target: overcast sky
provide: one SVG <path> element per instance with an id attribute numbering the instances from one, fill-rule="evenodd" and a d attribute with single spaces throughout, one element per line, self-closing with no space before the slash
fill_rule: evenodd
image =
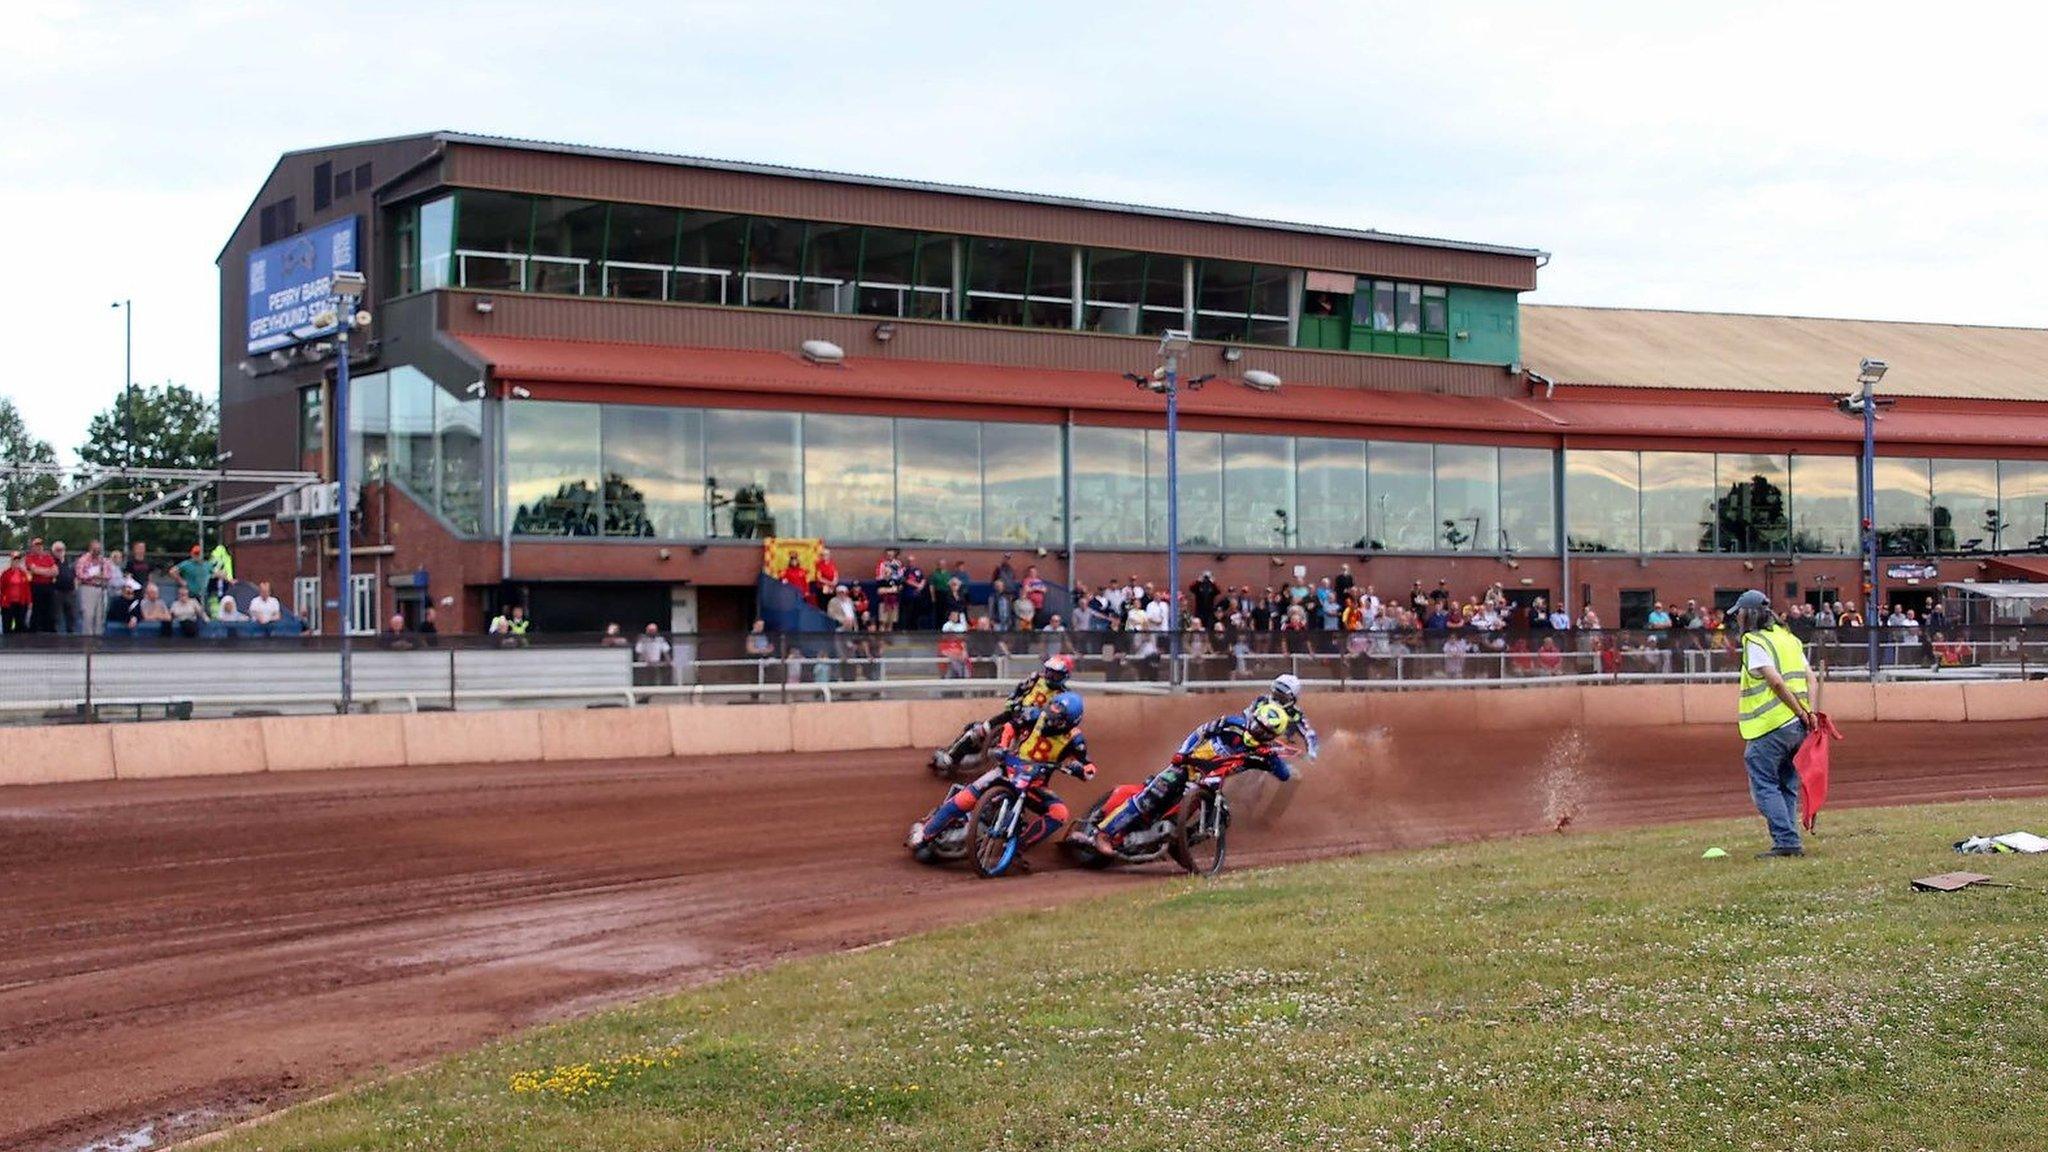
<path id="1" fill-rule="evenodd" d="M 41 3 L 11 12 L 0 46 L 0 216 L 8 262 L 0 283 L 7 361 L 2 391 L 22 405 L 32 429 L 67 454 L 122 385 L 120 298 L 134 298 L 136 379 L 218 389 L 216 253 L 281 151 L 442 128 L 1132 201 L 1542 248 L 1554 254 L 1531 301 L 2041 326 L 2048 323 L 2048 89 L 2038 81 L 2041 20 L 2026 5 L 1446 3 L 1165 3 L 612 2 L 455 4 Z M 324 48 L 321 26 L 341 15 L 361 34 Z"/>

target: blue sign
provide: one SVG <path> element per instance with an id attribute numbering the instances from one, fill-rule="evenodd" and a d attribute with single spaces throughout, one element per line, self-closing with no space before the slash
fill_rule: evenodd
<path id="1" fill-rule="evenodd" d="M 314 319 L 330 310 L 332 272 L 358 270 L 357 220 L 351 217 L 258 249 L 249 256 L 247 270 L 247 351 L 253 355 L 333 334 L 338 328 L 333 324 L 316 328 Z"/>

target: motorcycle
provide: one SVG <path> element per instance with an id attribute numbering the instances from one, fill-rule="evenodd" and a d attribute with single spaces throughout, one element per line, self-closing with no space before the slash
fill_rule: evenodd
<path id="1" fill-rule="evenodd" d="M 1216 876 L 1225 866 L 1231 812 L 1223 787 L 1229 778 L 1248 768 L 1261 767 L 1285 754 L 1285 745 L 1267 745 L 1233 757 L 1201 766 L 1203 774 L 1190 776 L 1178 801 L 1147 825 L 1128 829 L 1113 842 L 1114 855 L 1104 855 L 1088 842 L 1106 814 L 1139 795 L 1142 784 L 1122 784 L 1096 801 L 1079 823 L 1075 833 L 1064 842 L 1069 850 L 1083 865 L 1100 868 L 1113 864 L 1144 864 L 1169 856 L 1188 873 Z"/>
<path id="2" fill-rule="evenodd" d="M 922 863 L 934 864 L 967 857 L 972 859 L 979 875 L 986 879 L 1001 876 L 1017 865 L 1024 837 L 1039 814 L 1032 812 L 1027 798 L 1049 775 L 1055 766 L 1005 754 L 1002 777 L 984 788 L 965 820 L 959 821 L 937 836 L 925 840 L 912 848 L 913 857 Z M 947 803 L 966 786 L 955 783 L 947 793 Z"/>

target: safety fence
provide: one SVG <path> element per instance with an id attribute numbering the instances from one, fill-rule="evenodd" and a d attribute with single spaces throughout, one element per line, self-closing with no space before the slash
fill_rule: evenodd
<path id="1" fill-rule="evenodd" d="M 1738 653 L 1729 633 L 1664 629 L 1549 632 L 1300 632 L 1247 634 L 1221 645 L 1191 633 L 1177 662 L 1159 633 L 726 633 L 645 637 L 532 634 L 518 637 L 401 635 L 357 640 L 351 660 L 351 697 L 362 710 L 461 710 L 534 705 L 565 707 L 976 696 L 1002 693 L 1053 654 L 1072 656 L 1078 681 L 1092 691 L 1133 694 L 1232 689 L 1288 672 L 1329 690 L 1720 680 L 1736 676 Z M 338 709 L 342 664 L 336 638 L 313 636 L 207 639 L 8 636 L 0 644 L 0 722 L 50 723 L 330 712 Z M 1881 678 L 2025 679 L 2048 674 L 2048 628 L 1974 626 L 1921 637 L 1899 628 L 1876 631 Z M 1871 635 L 1858 628 L 1808 632 L 1808 657 L 1840 679 L 1866 677 Z"/>

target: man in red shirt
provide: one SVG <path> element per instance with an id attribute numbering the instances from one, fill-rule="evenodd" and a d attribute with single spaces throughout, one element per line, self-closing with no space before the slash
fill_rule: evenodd
<path id="1" fill-rule="evenodd" d="M 830 598 L 839 585 L 839 574 L 829 548 L 821 548 L 813 580 L 813 603 L 822 604 Z"/>
<path id="2" fill-rule="evenodd" d="M 54 633 L 57 629 L 58 611 L 56 599 L 56 584 L 58 573 L 58 562 L 54 554 L 46 547 L 42 538 L 33 538 L 25 558 L 25 562 L 30 583 L 30 626 L 35 632 Z"/>
<path id="3" fill-rule="evenodd" d="M 9 553 L 5 567 L 0 569 L 0 624 L 9 635 L 26 631 L 28 611 L 31 603 L 30 579 L 19 551 Z"/>

